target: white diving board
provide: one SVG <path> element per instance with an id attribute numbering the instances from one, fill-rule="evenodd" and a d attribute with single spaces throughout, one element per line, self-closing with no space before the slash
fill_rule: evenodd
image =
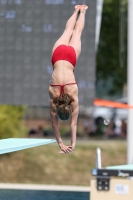
<path id="1" fill-rule="evenodd" d="M 114 166 L 110 166 L 106 167 L 106 169 L 110 169 L 119 170 L 133 170 L 133 164 L 129 164 L 131 165 L 122 165 Z"/>
<path id="2" fill-rule="evenodd" d="M 26 149 L 39 146 L 48 144 L 53 143 L 54 143 L 57 141 L 53 139 L 33 139 L 17 138 L 10 138 L 8 139 L 1 139 L 0 142 L 0 154 L 3 154 L 17 151 Z"/>

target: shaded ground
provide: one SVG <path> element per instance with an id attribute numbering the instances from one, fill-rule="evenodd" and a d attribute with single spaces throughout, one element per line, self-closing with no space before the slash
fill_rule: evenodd
<path id="1" fill-rule="evenodd" d="M 57 144 L 52 144 L 44 146 L 38 147 L 17 152 L 10 154 L 0 155 L 0 182 L 9 183 L 38 183 L 47 184 L 68 185 L 78 185 L 89 186 L 91 178 L 92 178 L 91 173 L 92 168 L 95 166 L 95 148 L 100 147 L 102 151 L 102 166 L 114 165 L 125 164 L 126 162 L 126 141 L 88 141 L 88 139 L 85 141 L 78 141 L 75 149 L 73 153 L 66 155 L 59 154 L 59 149 Z"/>

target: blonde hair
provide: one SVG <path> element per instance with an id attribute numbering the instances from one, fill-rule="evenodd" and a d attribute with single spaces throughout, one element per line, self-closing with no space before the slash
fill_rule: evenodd
<path id="1" fill-rule="evenodd" d="M 64 121 L 69 119 L 71 117 L 72 111 L 72 106 L 70 105 L 73 100 L 72 99 L 69 95 L 63 93 L 62 96 L 55 99 L 56 109 L 56 114 L 59 119 Z"/>

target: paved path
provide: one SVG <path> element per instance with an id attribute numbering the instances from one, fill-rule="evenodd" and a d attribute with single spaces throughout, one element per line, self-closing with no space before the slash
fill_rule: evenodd
<path id="1" fill-rule="evenodd" d="M 64 185 L 63 186 L 61 185 L 51 185 L 35 184 L 12 184 L 4 183 L 0 183 L 0 189 L 13 189 L 28 190 L 45 190 L 60 191 L 75 191 L 84 192 L 88 192 L 90 191 L 90 187 L 88 186 L 70 186 L 66 185 L 68 186 Z"/>

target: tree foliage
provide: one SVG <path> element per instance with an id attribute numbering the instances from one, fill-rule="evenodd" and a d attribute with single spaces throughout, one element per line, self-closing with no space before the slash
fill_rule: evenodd
<path id="1" fill-rule="evenodd" d="M 0 108 L 0 139 L 6 138 L 19 137 L 21 136 L 22 132 L 22 131 L 24 128 L 22 123 L 22 119 L 25 111 L 25 107 L 21 106 L 13 106 L 5 105 L 1 105 Z"/>
<path id="2" fill-rule="evenodd" d="M 125 46 L 126 47 L 127 45 L 127 32 L 127 0 L 122 0 L 122 5 L 120 9 L 120 0 L 104 0 L 103 12 L 102 19 L 101 30 L 99 46 L 97 56 L 96 77 L 97 81 L 101 80 L 108 81 L 109 77 L 113 80 L 113 84 L 111 89 L 108 92 L 108 94 L 114 94 L 123 89 L 123 85 L 127 82 L 127 58 L 126 60 L 127 54 L 127 48 L 125 48 L 123 55 L 120 57 L 121 54 L 120 49 L 120 23 L 121 17 L 120 13 L 122 13 L 124 17 L 122 22 L 124 26 L 124 35 L 123 42 Z M 121 68 L 120 64 L 122 58 L 123 60 L 123 65 Z M 124 58 L 123 56 L 125 56 L 125 60 Z"/>

